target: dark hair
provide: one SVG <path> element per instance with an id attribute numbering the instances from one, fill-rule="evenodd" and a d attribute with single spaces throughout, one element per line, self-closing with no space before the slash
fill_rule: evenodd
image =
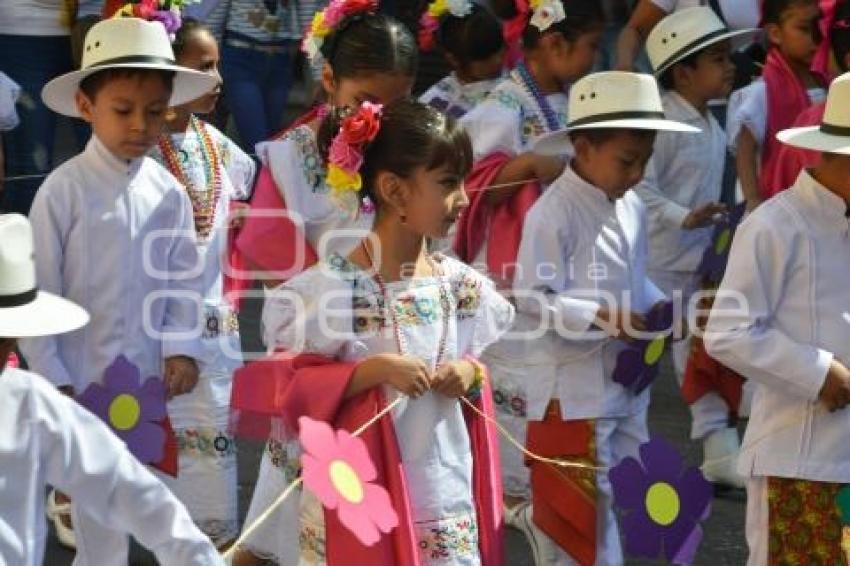
<path id="1" fill-rule="evenodd" d="M 834 21 L 833 25 L 829 32 L 830 38 L 831 48 L 838 65 L 842 72 L 848 71 L 845 65 L 845 60 L 850 51 L 850 1 L 844 0 L 838 0 L 835 8 Z"/>
<path id="2" fill-rule="evenodd" d="M 683 65 L 694 69 L 697 67 L 699 57 L 705 50 L 700 50 L 691 54 L 670 66 L 662 73 L 658 79 L 659 85 L 665 90 L 671 90 L 675 88 L 674 75 L 674 69 L 679 65 Z"/>
<path id="3" fill-rule="evenodd" d="M 763 0 L 762 7 L 762 18 L 761 22 L 763 27 L 769 24 L 780 24 L 787 11 L 792 8 L 799 5 L 816 4 L 818 0 Z"/>
<path id="4" fill-rule="evenodd" d="M 197 32 L 204 32 L 209 34 L 214 37 L 211 30 L 203 23 L 193 18 L 183 18 L 181 26 L 175 34 L 175 38 L 172 42 L 172 47 L 175 57 L 179 58 L 187 46 L 193 34 Z"/>
<path id="5" fill-rule="evenodd" d="M 143 68 L 137 68 L 115 67 L 98 71 L 84 78 L 79 85 L 79 90 L 93 101 L 100 90 L 107 84 L 115 80 L 121 79 L 134 78 L 140 80 L 152 76 L 158 76 L 170 92 L 173 88 L 173 84 L 175 73 L 172 71 Z"/>
<path id="6" fill-rule="evenodd" d="M 321 48 L 321 53 L 332 69 L 336 78 L 350 78 L 363 73 L 389 73 L 412 77 L 416 75 L 418 67 L 418 48 L 415 38 L 403 24 L 393 18 L 380 14 L 354 14 L 342 20 L 332 33 L 325 38 Z"/>
<path id="7" fill-rule="evenodd" d="M 431 170 L 445 165 L 460 177 L 465 177 L 471 169 L 473 161 L 472 145 L 468 135 L 458 122 L 427 105 L 409 98 L 404 98 L 383 107 L 379 131 L 375 139 L 365 148 L 363 165 L 360 171 L 363 181 L 363 189 L 360 193 L 361 198 L 368 197 L 376 205 L 380 204 L 372 191 L 377 174 L 383 171 L 389 171 L 403 178 L 409 177 L 419 167 Z M 326 162 L 332 140 L 339 131 L 342 122 L 351 110 L 339 109 L 328 115 L 319 127 L 318 144 L 322 155 Z"/>
<path id="8" fill-rule="evenodd" d="M 505 41 L 503 35 L 501 23 L 485 8 L 473 3 L 471 13 L 465 17 L 459 18 L 448 14 L 442 19 L 437 36 L 438 43 L 445 52 L 452 55 L 462 67 L 474 62 L 485 60 L 495 55 L 505 48 Z"/>
<path id="9" fill-rule="evenodd" d="M 599 146 L 625 134 L 639 138 L 646 138 L 655 137 L 657 133 L 655 130 L 618 128 L 591 128 L 587 129 L 580 129 L 574 130 L 569 133 L 569 137 L 573 143 L 580 138 L 584 138 L 590 143 L 595 146 Z"/>
<path id="10" fill-rule="evenodd" d="M 560 0 L 563 5 L 566 16 L 563 20 L 550 26 L 546 31 L 542 32 L 530 23 L 530 18 L 524 30 L 522 38 L 524 48 L 535 48 L 542 37 L 548 33 L 558 32 L 569 42 L 575 42 L 581 35 L 601 29 L 606 22 L 601 0 Z M 496 4 L 496 13 L 504 18 L 509 19 L 518 16 L 515 4 L 510 0 L 504 0 Z"/>

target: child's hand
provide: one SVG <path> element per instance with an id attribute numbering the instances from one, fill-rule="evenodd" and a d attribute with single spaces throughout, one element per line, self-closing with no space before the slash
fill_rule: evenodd
<path id="1" fill-rule="evenodd" d="M 363 379 L 372 383 L 385 383 L 402 393 L 412 398 L 417 398 L 431 388 L 431 378 L 429 370 L 425 363 L 416 357 L 393 354 L 379 354 L 369 358 L 360 364 L 358 372 Z"/>
<path id="2" fill-rule="evenodd" d="M 561 157 L 533 154 L 533 161 L 532 165 L 535 177 L 541 184 L 550 184 L 561 175 L 565 167 L 565 161 Z"/>
<path id="3" fill-rule="evenodd" d="M 641 314 L 630 311 L 619 310 L 615 308 L 611 309 L 605 306 L 601 306 L 597 314 L 597 326 L 606 332 L 613 338 L 628 341 L 632 341 L 636 332 L 646 332 L 646 324 L 645 317 Z"/>
<path id="4" fill-rule="evenodd" d="M 431 383 L 431 389 L 449 398 L 459 398 L 465 395 L 472 385 L 475 379 L 475 366 L 470 362 L 466 360 L 459 360 L 446 363 L 439 367 L 433 377 Z"/>
<path id="5" fill-rule="evenodd" d="M 725 215 L 728 211 L 727 205 L 718 203 L 709 203 L 694 209 L 688 214 L 682 223 L 682 228 L 686 230 L 693 230 L 717 223 L 715 218 L 718 214 Z"/>
<path id="6" fill-rule="evenodd" d="M 191 392 L 197 384 L 199 377 L 199 371 L 195 360 L 186 356 L 173 356 L 165 360 L 164 375 L 164 382 L 167 394 L 167 399 L 169 400 L 176 396 Z"/>
<path id="7" fill-rule="evenodd" d="M 827 408 L 831 412 L 845 408 L 850 402 L 850 371 L 842 364 L 836 360 L 833 360 L 823 385 L 819 394 L 819 399 Z"/>
<path id="8" fill-rule="evenodd" d="M 250 212 L 251 208 L 249 204 L 240 202 L 232 202 L 229 217 L 229 228 L 239 229 L 242 228 Z"/>

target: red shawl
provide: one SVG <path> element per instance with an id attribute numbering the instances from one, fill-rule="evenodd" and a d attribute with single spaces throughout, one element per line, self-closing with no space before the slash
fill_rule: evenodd
<path id="1" fill-rule="evenodd" d="M 807 150 L 783 144 L 778 154 L 780 172 L 779 183 L 786 188 L 791 187 L 796 181 L 801 171 L 806 168 L 812 167 L 818 164 L 820 160 L 820 153 L 815 151 Z M 826 101 L 809 108 L 801 114 L 793 125 L 795 127 L 817 126 L 821 124 L 825 110 Z"/>
<path id="2" fill-rule="evenodd" d="M 241 229 L 231 229 L 228 235 L 228 251 L 229 265 L 232 270 L 225 278 L 225 292 L 233 304 L 238 306 L 238 299 L 241 293 L 250 288 L 253 279 L 247 269 L 272 273 L 271 279 L 287 279 L 317 262 L 317 255 L 305 237 L 300 227 L 286 215 L 286 205 L 268 167 L 263 164 L 258 175 L 250 209 L 258 214 L 248 214 Z M 278 139 L 290 131 L 317 118 L 320 111 L 317 107 L 298 118 L 292 125 L 273 139 Z"/>
<path id="3" fill-rule="evenodd" d="M 481 250 L 482 246 L 487 242 L 487 268 L 490 275 L 500 287 L 511 286 L 513 279 L 517 255 L 521 240 L 525 216 L 540 195 L 540 185 L 536 182 L 527 183 L 506 201 L 495 207 L 491 206 L 486 197 L 486 189 L 492 185 L 494 180 L 507 162 L 513 158 L 506 153 L 494 153 L 478 162 L 466 179 L 465 184 L 470 200 L 470 205 L 458 221 L 457 232 L 454 249 L 459 258 L 466 263 L 472 263 Z"/>
<path id="4" fill-rule="evenodd" d="M 806 87 L 777 49 L 773 47 L 768 53 L 763 72 L 767 95 L 767 120 L 765 136 L 763 144 L 760 177 L 761 196 L 766 199 L 789 187 L 783 183 L 782 163 L 779 156 L 782 145 L 775 137 L 779 131 L 789 128 L 801 113 L 807 109 L 811 104 Z"/>
<path id="5" fill-rule="evenodd" d="M 294 431 L 299 417 L 304 416 L 330 423 L 333 427 L 353 431 L 380 411 L 386 404 L 381 388 L 374 388 L 348 400 L 343 397 L 356 365 L 352 363 L 342 363 L 317 355 L 292 355 L 280 353 L 242 368 L 235 373 L 231 405 L 237 419 L 236 430 L 255 434 L 263 429 L 250 424 L 251 415 L 266 420 L 283 415 L 287 427 Z M 360 434 L 379 473 L 375 482 L 387 488 L 399 518 L 399 526 L 372 547 L 363 546 L 338 520 L 335 513 L 325 510 L 327 563 L 332 566 L 343 564 L 391 564 L 414 566 L 420 565 L 406 482 L 392 419 L 384 417 Z M 465 408 L 465 415 L 473 453 L 473 492 L 479 525 L 479 547 L 482 563 L 491 566 L 502 566 L 502 496 L 496 432 L 493 425 Z M 492 393 L 487 380 L 476 404 L 481 411 L 494 419 Z"/>

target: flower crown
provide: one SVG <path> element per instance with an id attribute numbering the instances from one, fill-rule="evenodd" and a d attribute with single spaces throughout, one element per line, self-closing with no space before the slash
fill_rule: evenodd
<path id="1" fill-rule="evenodd" d="M 373 13 L 377 11 L 378 5 L 378 0 L 331 0 L 327 8 L 321 11 L 316 12 L 302 42 L 302 50 L 312 62 L 316 61 L 326 37 L 334 31 L 345 18 L 360 13 Z"/>
<path id="2" fill-rule="evenodd" d="M 363 189 L 362 177 L 359 172 L 363 164 L 363 156 L 366 146 L 375 139 L 380 129 L 383 105 L 363 102 L 361 106 L 342 120 L 339 131 L 333 139 L 329 147 L 326 184 L 342 202 L 348 201 Z"/>
<path id="3" fill-rule="evenodd" d="M 434 36 L 439 27 L 441 19 L 447 14 L 458 18 L 462 18 L 467 16 L 471 13 L 473 8 L 472 3 L 468 0 L 435 0 L 430 3 L 425 11 L 422 15 L 419 22 L 420 28 L 418 35 L 418 41 L 420 48 L 426 51 L 433 49 L 435 42 Z"/>
<path id="4" fill-rule="evenodd" d="M 162 23 L 172 40 L 174 35 L 180 28 L 182 24 L 181 10 L 187 5 L 200 0 L 135 0 L 125 4 L 116 11 L 112 17 L 134 17 L 150 21 L 157 21 Z"/>

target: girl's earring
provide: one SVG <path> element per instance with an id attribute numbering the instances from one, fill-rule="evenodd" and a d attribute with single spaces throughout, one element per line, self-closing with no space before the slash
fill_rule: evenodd
<path id="1" fill-rule="evenodd" d="M 175 109 L 173 108 L 168 108 L 166 111 L 165 116 L 165 120 L 168 121 L 172 121 L 176 119 L 177 117 L 177 113 Z"/>

